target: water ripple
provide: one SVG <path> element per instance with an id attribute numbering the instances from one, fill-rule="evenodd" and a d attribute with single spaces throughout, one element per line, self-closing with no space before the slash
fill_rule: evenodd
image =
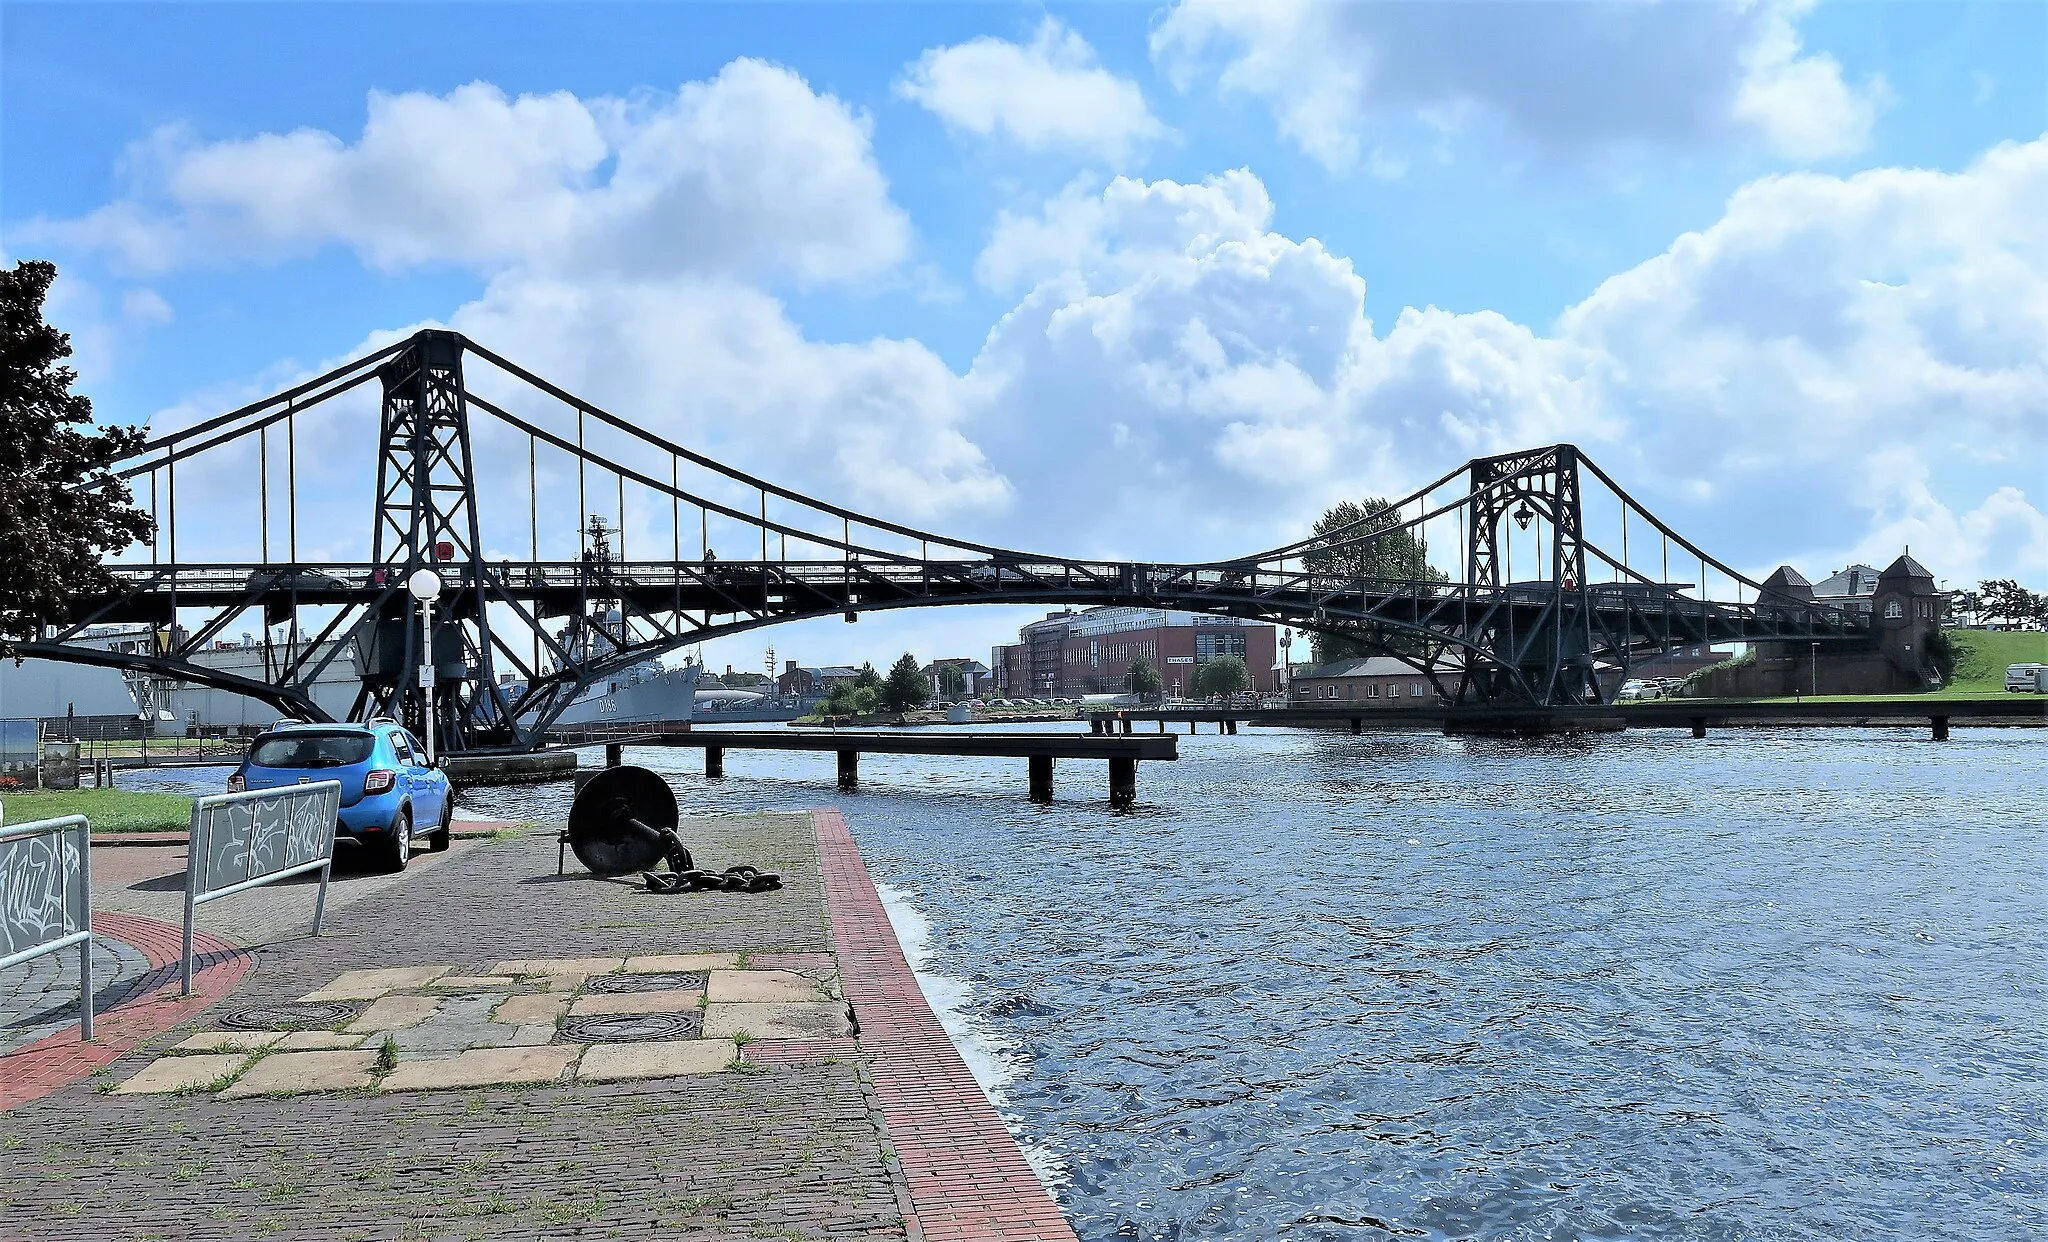
<path id="1" fill-rule="evenodd" d="M 1538 742 L 1304 733 L 1182 737 L 1182 763 L 1144 765 L 1138 811 L 1107 814 L 1097 765 L 1061 764 L 1057 804 L 1027 804 L 1018 762 L 865 756 L 859 796 L 833 795 L 828 764 L 804 755 L 729 755 L 729 782 L 705 782 L 676 751 L 632 756 L 670 771 L 688 811 L 839 805 L 873 870 L 930 922 L 920 964 L 1007 1062 L 998 1099 L 1086 1239 L 1785 1239 L 2037 1239 L 2048 1233 L 2048 831 L 2037 800 L 2048 783 L 2048 750 L 2031 731 L 1971 730 L 1936 746 L 1911 730 L 1725 731 L 1700 741 L 1649 733 Z M 504 790 L 474 800 L 483 812 L 559 815 L 556 793 Z"/>

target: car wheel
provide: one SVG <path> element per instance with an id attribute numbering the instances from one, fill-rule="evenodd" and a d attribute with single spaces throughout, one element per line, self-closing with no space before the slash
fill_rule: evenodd
<path id="1" fill-rule="evenodd" d="M 438 827 L 426 837 L 429 850 L 440 853 L 449 849 L 451 842 L 452 794 L 444 798 L 444 804 Z"/>
<path id="2" fill-rule="evenodd" d="M 412 826 L 410 809 L 402 809 L 394 820 L 384 848 L 383 861 L 388 872 L 403 872 L 410 861 Z"/>

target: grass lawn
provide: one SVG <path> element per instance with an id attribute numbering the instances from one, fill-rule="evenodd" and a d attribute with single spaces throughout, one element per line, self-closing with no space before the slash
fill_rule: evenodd
<path id="1" fill-rule="evenodd" d="M 4 803 L 5 822 L 12 825 L 76 814 L 86 815 L 94 833 L 181 831 L 189 829 L 193 798 L 177 794 L 87 788 L 75 790 L 0 793 L 0 803 Z"/>
<path id="2" fill-rule="evenodd" d="M 1820 703 L 1880 702 L 1964 699 L 2005 696 L 2005 668 L 2013 663 L 2048 663 L 2048 631 L 2010 632 L 1953 629 L 1945 631 L 1959 653 L 1953 681 L 1939 690 L 1912 694 L 1804 696 L 1802 701 Z"/>

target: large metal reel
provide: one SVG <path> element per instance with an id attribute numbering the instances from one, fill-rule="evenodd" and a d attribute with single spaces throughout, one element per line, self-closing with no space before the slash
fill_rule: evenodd
<path id="1" fill-rule="evenodd" d="M 569 843 L 577 858 L 591 873 L 604 876 L 627 874 L 652 868 L 666 856 L 662 832 L 673 832 L 680 820 L 676 797 L 662 776 L 636 765 L 604 769 L 589 780 L 576 795 L 568 818 Z"/>

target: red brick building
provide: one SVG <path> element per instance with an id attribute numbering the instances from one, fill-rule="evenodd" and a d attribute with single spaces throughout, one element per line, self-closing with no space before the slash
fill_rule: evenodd
<path id="1" fill-rule="evenodd" d="M 1052 614 L 1021 629 L 1018 642 L 993 648 L 991 664 L 1000 680 L 1001 693 L 1010 697 L 1079 697 L 1089 694 L 1122 692 L 1129 665 L 1142 655 L 1158 668 L 1167 695 L 1192 696 L 1195 670 L 1211 659 L 1232 654 L 1243 659 L 1258 693 L 1279 692 L 1277 628 L 1266 623 L 1148 608 L 1118 606 Z"/>

